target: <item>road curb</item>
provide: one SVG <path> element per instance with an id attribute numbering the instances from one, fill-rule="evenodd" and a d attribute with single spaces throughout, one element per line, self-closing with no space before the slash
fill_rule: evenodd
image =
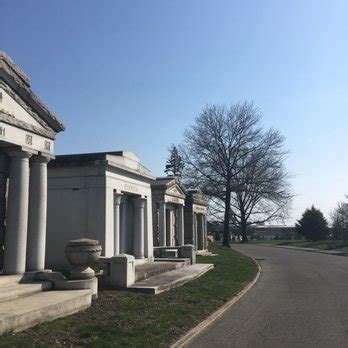
<path id="1" fill-rule="evenodd" d="M 257 261 L 253 259 L 256 264 L 258 268 L 258 271 L 256 275 L 253 280 L 230 300 L 216 311 L 213 313 L 206 319 L 200 323 L 195 327 L 189 331 L 171 346 L 171 348 L 175 348 L 184 347 L 194 338 L 203 331 L 216 320 L 225 312 L 241 299 L 257 282 L 260 276 L 261 272 L 261 267 Z"/>
<path id="2" fill-rule="evenodd" d="M 306 247 L 301 247 L 285 245 L 260 244 L 252 244 L 254 245 L 258 245 L 262 246 L 279 248 L 291 250 L 295 250 L 309 252 L 337 256 L 342 256 L 346 257 L 348 256 L 348 252 L 337 250 L 325 250 Z"/>

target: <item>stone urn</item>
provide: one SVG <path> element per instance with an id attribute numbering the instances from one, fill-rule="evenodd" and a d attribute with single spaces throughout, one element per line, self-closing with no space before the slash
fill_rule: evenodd
<path id="1" fill-rule="evenodd" d="M 81 239 L 73 240 L 69 241 L 65 249 L 65 254 L 69 262 L 72 266 L 70 273 L 70 279 L 88 279 L 93 278 L 95 274 L 94 270 L 90 267 L 97 262 L 101 254 L 102 248 L 99 244 L 99 241 L 90 239 L 83 238 Z"/>

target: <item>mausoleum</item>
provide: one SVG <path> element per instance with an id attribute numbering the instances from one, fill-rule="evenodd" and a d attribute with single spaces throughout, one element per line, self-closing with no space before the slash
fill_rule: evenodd
<path id="1" fill-rule="evenodd" d="M 58 156 L 49 164 L 48 175 L 48 216 L 47 239 L 47 265 L 58 269 L 63 268 L 67 265 L 63 250 L 70 239 L 87 238 L 99 240 L 102 247 L 102 256 L 108 258 L 122 254 L 126 254 L 134 256 L 136 264 L 153 259 L 151 183 L 154 179 L 151 175 L 149 170 L 142 165 L 139 159 L 134 153 L 127 151 L 66 155 Z"/>
<path id="2" fill-rule="evenodd" d="M 188 189 L 186 193 L 185 206 L 185 244 L 193 244 L 198 252 L 199 253 L 207 250 L 207 211 L 208 201 L 204 197 L 202 191 L 199 189 Z"/>
<path id="3" fill-rule="evenodd" d="M 81 280 L 70 282 L 62 275 L 55 272 L 45 271 L 45 258 L 47 207 L 47 163 L 54 158 L 54 143 L 56 134 L 64 130 L 64 126 L 31 90 L 29 77 L 15 64 L 7 54 L 0 52 L 0 309 L 0 334 L 23 330 L 37 324 L 77 312 L 90 306 L 94 292 L 89 288 L 81 287 Z M 55 281 L 39 277 L 47 274 L 51 279 L 59 277 L 61 288 L 80 289 L 71 291 L 59 291 Z M 64 249 L 61 254 L 64 258 Z"/>
<path id="4" fill-rule="evenodd" d="M 57 133 L 64 130 L 64 126 L 30 89 L 30 79 L 11 59 L 6 53 L 0 51 L 0 250 L 0 268 L 4 274 L 21 274 L 27 271 L 43 270 L 45 265 L 46 208 L 47 198 L 47 164 L 54 156 L 54 141 Z"/>
<path id="5" fill-rule="evenodd" d="M 154 245 L 162 247 L 166 246 L 171 247 L 184 245 L 184 210 L 186 194 L 185 195 L 186 189 L 178 177 L 159 177 L 151 184 L 152 192 L 153 222 L 153 227 Z"/>

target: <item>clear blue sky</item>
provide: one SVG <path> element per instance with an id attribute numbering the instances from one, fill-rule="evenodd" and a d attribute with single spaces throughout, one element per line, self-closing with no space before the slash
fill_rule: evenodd
<path id="1" fill-rule="evenodd" d="M 162 175 L 169 144 L 181 142 L 183 132 L 206 103 L 231 103 L 246 99 L 253 101 L 264 112 L 264 126 L 278 128 L 287 138 L 286 145 L 290 152 L 287 166 L 293 176 L 293 191 L 297 195 L 294 201 L 291 222 L 300 217 L 302 210 L 314 204 L 327 215 L 338 200 L 344 199 L 344 193 L 348 193 L 348 36 L 348 1 L 230 1 L 172 1 L 93 1 L 89 0 L 29 1 L 0 0 L 1 20 L 0 49 L 7 52 L 32 79 L 32 88 L 66 125 L 66 131 L 57 137 L 56 154 L 128 149 L 134 151 L 152 171 L 154 175 Z"/>

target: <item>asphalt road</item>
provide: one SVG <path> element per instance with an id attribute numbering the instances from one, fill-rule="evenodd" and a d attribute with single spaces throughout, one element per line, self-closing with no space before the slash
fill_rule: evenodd
<path id="1" fill-rule="evenodd" d="M 255 258 L 262 268 L 261 276 L 255 286 L 243 297 L 217 320 L 189 343 L 189 347 L 326 347 L 348 347 L 348 257 L 339 256 L 265 246 L 249 245 L 236 245 L 235 249 L 247 255 Z"/>

